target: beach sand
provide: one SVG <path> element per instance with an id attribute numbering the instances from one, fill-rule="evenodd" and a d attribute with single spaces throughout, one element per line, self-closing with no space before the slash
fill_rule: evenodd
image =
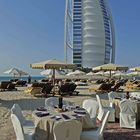
<path id="1" fill-rule="evenodd" d="M 24 92 L 25 87 L 18 87 L 18 90 L 16 91 L 8 91 L 0 92 L 0 140 L 16 140 L 15 134 L 14 131 L 10 118 L 10 114 L 11 114 L 10 110 L 14 103 L 18 103 L 22 109 L 23 111 L 24 116 L 28 119 L 32 119 L 32 111 L 36 109 L 37 107 L 44 106 L 45 100 L 45 98 L 39 97 L 35 97 L 29 94 L 25 93 Z M 105 139 L 112 140 L 118 139 L 123 140 L 127 139 L 128 140 L 132 138 L 135 139 L 140 139 L 140 129 L 136 130 L 128 129 L 120 129 L 119 127 L 119 123 L 109 123 L 104 135 L 105 137 Z M 65 96 L 64 98 L 69 101 L 73 102 L 77 105 L 81 105 L 83 100 L 89 98 L 95 98 L 95 93 L 88 93 L 90 92 L 86 89 L 81 89 L 79 95 L 77 96 Z"/>

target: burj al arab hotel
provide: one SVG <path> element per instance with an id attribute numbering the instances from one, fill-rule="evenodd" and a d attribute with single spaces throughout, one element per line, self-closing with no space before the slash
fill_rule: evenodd
<path id="1" fill-rule="evenodd" d="M 70 62 L 75 64 L 79 67 L 90 68 L 100 65 L 110 63 L 114 63 L 115 61 L 115 34 L 112 16 L 110 9 L 108 5 L 108 0 L 66 0 L 65 17 L 64 42 L 65 52 L 65 56 L 66 62 Z"/>

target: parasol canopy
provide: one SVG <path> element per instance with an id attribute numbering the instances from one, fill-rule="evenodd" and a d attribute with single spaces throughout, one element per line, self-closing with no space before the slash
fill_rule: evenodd
<path id="1" fill-rule="evenodd" d="M 92 71 L 86 74 L 88 76 L 94 76 L 96 74 L 94 73 Z"/>
<path id="2" fill-rule="evenodd" d="M 112 75 L 114 76 L 112 77 L 121 77 L 119 78 L 123 77 L 127 77 L 127 74 L 123 72 L 118 71 Z"/>
<path id="3" fill-rule="evenodd" d="M 55 83 L 55 69 L 59 69 L 57 70 L 64 69 L 75 69 L 76 67 L 76 65 L 72 64 L 68 64 L 64 62 L 54 59 L 52 59 L 50 60 L 43 61 L 36 63 L 30 64 L 30 67 L 34 69 L 52 69 L 53 71 L 52 78 L 53 82 L 53 86 Z"/>
<path id="4" fill-rule="evenodd" d="M 44 71 L 40 72 L 41 75 L 50 77 L 51 76 L 53 75 L 53 70 L 52 69 L 48 69 L 46 70 L 42 70 Z M 65 72 L 64 71 L 56 70 L 55 71 L 55 75 L 56 77 L 60 77 L 65 75 Z"/>
<path id="5" fill-rule="evenodd" d="M 132 71 L 135 71 L 140 72 L 140 66 L 138 67 L 131 68 L 128 70 Z"/>
<path id="6" fill-rule="evenodd" d="M 18 76 L 29 75 L 29 74 L 17 68 L 12 68 L 4 72 L 6 74 L 11 74 L 15 76 L 13 77 Z"/>
<path id="7" fill-rule="evenodd" d="M 75 69 L 76 67 L 76 65 L 72 64 L 68 64 L 64 62 L 54 59 L 50 60 L 42 61 L 41 62 L 30 64 L 30 67 L 34 69 Z"/>
<path id="8" fill-rule="evenodd" d="M 85 72 L 78 70 L 73 71 L 75 72 L 71 72 L 66 75 L 68 76 L 80 76 L 85 74 Z"/>
<path id="9" fill-rule="evenodd" d="M 93 71 L 110 71 L 110 78 L 111 76 L 111 71 L 127 71 L 128 69 L 128 67 L 123 65 L 119 65 L 110 63 L 109 64 L 105 64 L 100 66 L 94 67 L 93 66 Z"/>
<path id="10" fill-rule="evenodd" d="M 93 71 L 127 71 L 128 69 L 128 67 L 126 66 L 120 65 L 109 63 L 110 64 L 105 64 L 100 66 L 94 67 L 93 66 Z"/>
<path id="11" fill-rule="evenodd" d="M 140 76 L 140 72 L 136 71 L 134 71 L 126 74 L 129 76 L 133 76 L 131 77 L 135 76 L 133 77 L 137 76 Z"/>

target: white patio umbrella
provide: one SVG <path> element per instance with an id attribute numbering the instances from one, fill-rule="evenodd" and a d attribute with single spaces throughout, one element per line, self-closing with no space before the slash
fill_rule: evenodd
<path id="1" fill-rule="evenodd" d="M 71 72 L 66 75 L 68 76 L 78 76 L 85 75 L 85 72 L 78 70 L 73 71 L 75 72 Z"/>
<path id="2" fill-rule="evenodd" d="M 100 66 L 94 67 L 93 66 L 93 71 L 109 71 L 110 73 L 110 78 L 111 76 L 111 72 L 114 71 L 127 71 L 128 69 L 128 67 L 126 66 L 120 65 L 109 63 L 110 64 L 105 64 Z"/>
<path id="3" fill-rule="evenodd" d="M 88 76 L 94 76 L 96 74 L 94 73 L 92 71 L 86 74 Z"/>
<path id="4" fill-rule="evenodd" d="M 114 76 L 112 77 L 126 77 L 127 75 L 127 74 L 123 72 L 118 71 L 112 75 Z"/>
<path id="5" fill-rule="evenodd" d="M 20 77 L 25 75 L 29 75 L 29 74 L 19 69 L 15 68 L 12 68 L 4 72 L 6 74 L 11 74 L 15 77 L 16 76 L 20 76 Z"/>
<path id="6" fill-rule="evenodd" d="M 74 78 L 75 80 L 75 78 L 79 79 L 81 76 L 85 75 L 85 72 L 78 70 L 73 71 L 75 72 L 70 72 L 67 74 L 65 75 L 69 78 Z"/>
<path id="7" fill-rule="evenodd" d="M 131 77 L 136 76 L 140 76 L 140 72 L 136 71 L 132 72 L 126 74 L 129 76 L 133 76 Z"/>
<path id="8" fill-rule="evenodd" d="M 110 76 L 110 72 L 109 71 L 103 72 L 105 71 L 101 71 L 94 73 L 96 76 Z M 114 71 L 111 72 L 114 73 Z"/>
<path id="9" fill-rule="evenodd" d="M 42 75 L 45 76 L 52 77 L 53 73 L 53 70 L 52 69 L 49 69 L 45 70 L 39 73 Z M 65 75 L 65 72 L 64 71 L 56 70 L 55 71 L 55 75 L 56 77 L 60 77 Z"/>
<path id="10" fill-rule="evenodd" d="M 96 72 L 95 75 L 98 76 L 104 76 L 104 71 L 98 71 L 100 72 Z"/>

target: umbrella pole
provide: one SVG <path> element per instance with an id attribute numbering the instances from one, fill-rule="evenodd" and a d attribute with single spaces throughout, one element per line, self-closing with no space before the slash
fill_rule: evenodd
<path id="1" fill-rule="evenodd" d="M 14 80 L 15 78 L 15 73 L 13 76 Z"/>
<path id="2" fill-rule="evenodd" d="M 54 89 L 53 87 L 53 96 L 55 93 L 55 69 L 53 69 L 53 73 L 52 77 Z"/>
<path id="3" fill-rule="evenodd" d="M 53 69 L 53 73 L 52 77 L 53 83 L 53 87 L 55 84 L 55 69 Z"/>
<path id="4" fill-rule="evenodd" d="M 111 79 L 111 70 L 109 71 L 110 73 L 109 74 Z"/>

